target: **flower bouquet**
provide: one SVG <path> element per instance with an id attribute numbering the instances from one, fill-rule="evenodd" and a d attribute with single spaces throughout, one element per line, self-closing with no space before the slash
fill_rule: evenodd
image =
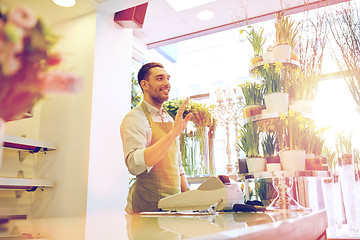
<path id="1" fill-rule="evenodd" d="M 71 74 L 55 69 L 55 66 L 59 64 L 62 60 L 60 54 L 52 51 L 53 46 L 57 43 L 58 37 L 51 33 L 49 29 L 45 27 L 41 20 L 37 19 L 34 15 L 31 10 L 25 7 L 18 7 L 12 9 L 6 13 L 0 13 L 0 116 L 5 122 L 21 118 L 23 114 L 29 111 L 36 102 L 42 98 L 45 94 L 53 92 L 74 92 L 78 87 L 81 79 Z"/>
<path id="2" fill-rule="evenodd" d="M 82 79 L 55 68 L 62 60 L 60 54 L 51 50 L 58 40 L 58 37 L 51 33 L 49 29 L 45 27 L 41 20 L 37 19 L 29 8 L 25 7 L 16 7 L 4 13 L 0 11 L 0 166 L 1 162 L 2 145 L 5 132 L 5 122 L 22 118 L 24 114 L 30 111 L 34 104 L 42 98 L 44 94 L 60 92 L 74 92 L 82 85 Z"/>

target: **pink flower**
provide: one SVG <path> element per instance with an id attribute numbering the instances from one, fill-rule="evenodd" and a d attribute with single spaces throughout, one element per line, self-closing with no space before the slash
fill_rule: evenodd
<path id="1" fill-rule="evenodd" d="M 59 93 L 64 92 L 71 93 L 76 92 L 81 89 L 83 88 L 83 79 L 75 75 L 60 71 L 55 71 L 51 72 L 40 72 L 38 75 L 39 80 L 42 82 L 42 87 L 43 93 L 47 94 L 52 93 Z"/>
<path id="2" fill-rule="evenodd" d="M 18 7 L 13 9 L 9 12 L 8 19 L 8 21 L 13 23 L 19 27 L 25 29 L 25 30 L 29 30 L 33 28 L 36 24 L 37 20 L 34 16 L 32 10 L 24 6 L 20 7 Z"/>

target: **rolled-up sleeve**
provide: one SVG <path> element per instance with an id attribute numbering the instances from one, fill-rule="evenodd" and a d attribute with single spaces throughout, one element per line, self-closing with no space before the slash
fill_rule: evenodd
<path id="1" fill-rule="evenodd" d="M 123 148 L 125 160 L 127 166 L 130 173 L 134 175 L 138 175 L 145 171 L 150 171 L 150 168 L 145 165 L 144 154 L 144 149 L 149 146 L 146 145 L 151 139 L 151 130 L 147 119 L 138 114 L 129 114 L 125 116 L 125 117 L 121 125 L 120 130 L 123 144 Z"/>

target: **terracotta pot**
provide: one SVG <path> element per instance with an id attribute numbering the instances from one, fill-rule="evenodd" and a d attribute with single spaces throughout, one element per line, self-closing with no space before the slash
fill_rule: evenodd
<path id="1" fill-rule="evenodd" d="M 250 61 L 251 65 L 255 65 L 257 63 L 262 61 L 264 59 L 260 56 L 257 56 L 253 57 Z"/>
<path id="2" fill-rule="evenodd" d="M 255 115 L 261 114 L 262 110 L 262 106 L 260 105 L 252 105 L 245 107 L 243 110 L 244 119 L 248 118 Z"/>
<path id="3" fill-rule="evenodd" d="M 320 157 L 309 157 L 311 158 L 306 158 L 305 161 L 306 166 L 306 170 L 322 170 L 322 158 Z"/>

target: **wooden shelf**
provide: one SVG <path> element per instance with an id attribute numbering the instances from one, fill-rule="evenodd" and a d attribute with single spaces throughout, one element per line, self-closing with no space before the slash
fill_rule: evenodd
<path id="1" fill-rule="evenodd" d="M 0 189 L 20 189 L 31 190 L 35 187 L 48 188 L 54 187 L 54 182 L 53 180 L 41 179 L 32 179 L 20 178 L 0 177 Z"/>
<path id="2" fill-rule="evenodd" d="M 56 150 L 56 144 L 49 142 L 40 140 L 36 140 L 27 138 L 14 136 L 6 135 L 5 136 L 4 143 L 4 147 L 7 148 L 20 150 L 37 152 L 41 150 L 47 151 L 51 151 Z"/>

